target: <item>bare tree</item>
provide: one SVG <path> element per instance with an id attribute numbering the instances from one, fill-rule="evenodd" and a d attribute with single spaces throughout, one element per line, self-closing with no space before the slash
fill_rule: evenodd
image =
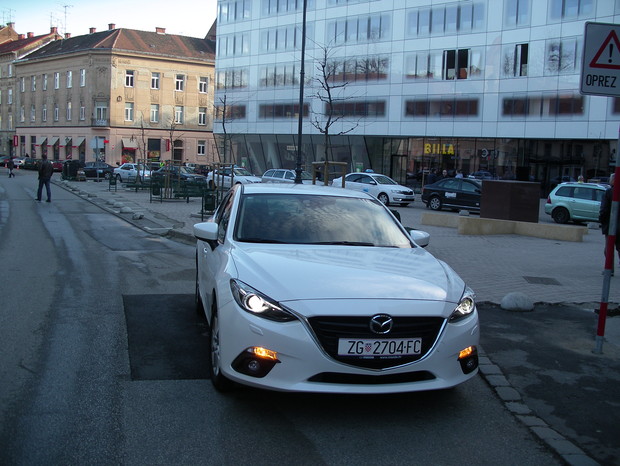
<path id="1" fill-rule="evenodd" d="M 338 60 L 333 58 L 334 48 L 328 45 L 317 45 L 321 53 L 320 57 L 316 61 L 316 68 L 318 73 L 313 79 L 317 85 L 315 94 L 310 95 L 321 102 L 322 108 L 320 112 L 313 112 L 313 117 L 311 123 L 324 137 L 324 160 L 327 162 L 330 144 L 330 131 L 333 126 L 345 117 L 344 103 L 352 98 L 346 96 L 344 91 L 349 84 L 345 72 L 348 62 L 344 59 Z M 336 136 L 347 134 L 359 126 L 359 121 L 352 122 L 352 126 L 335 134 Z"/>

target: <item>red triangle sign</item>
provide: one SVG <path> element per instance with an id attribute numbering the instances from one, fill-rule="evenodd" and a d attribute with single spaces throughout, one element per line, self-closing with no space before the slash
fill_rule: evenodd
<path id="1" fill-rule="evenodd" d="M 609 34 L 596 54 L 589 64 L 590 68 L 599 68 L 620 70 L 620 41 L 614 29 Z"/>

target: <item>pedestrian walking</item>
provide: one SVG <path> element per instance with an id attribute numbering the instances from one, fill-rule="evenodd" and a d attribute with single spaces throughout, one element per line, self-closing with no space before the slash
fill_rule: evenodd
<path id="1" fill-rule="evenodd" d="M 599 221 L 601 225 L 602 232 L 605 236 L 605 257 L 607 257 L 607 237 L 610 233 L 609 232 L 611 213 L 613 194 L 613 190 L 615 174 L 611 174 L 609 181 L 610 187 L 606 189 L 600 206 L 599 215 Z M 618 252 L 619 257 L 620 259 L 620 221 L 617 221 L 615 243 L 615 248 Z M 612 259 L 612 276 L 614 273 L 614 262 Z"/>
<path id="2" fill-rule="evenodd" d="M 47 159 L 47 155 L 43 154 L 41 163 L 38 170 L 39 176 L 39 182 L 36 201 L 41 201 L 42 191 L 44 185 L 46 189 L 47 198 L 46 202 L 51 202 L 51 193 L 50 184 L 51 178 L 53 174 L 53 167 L 51 163 Z"/>
<path id="3" fill-rule="evenodd" d="M 14 177 L 15 175 L 13 172 L 13 170 L 15 166 L 13 159 L 9 159 L 6 165 L 8 169 L 8 174 L 9 178 Z"/>

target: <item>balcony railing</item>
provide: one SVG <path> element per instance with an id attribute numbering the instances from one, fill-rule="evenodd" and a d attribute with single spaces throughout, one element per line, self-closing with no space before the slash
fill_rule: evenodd
<path id="1" fill-rule="evenodd" d="M 92 126 L 99 127 L 105 127 L 109 126 L 108 121 L 108 119 L 99 119 L 93 118 L 92 121 Z"/>

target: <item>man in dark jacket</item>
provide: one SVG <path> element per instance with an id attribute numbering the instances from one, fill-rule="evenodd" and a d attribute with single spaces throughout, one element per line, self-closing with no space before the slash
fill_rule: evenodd
<path id="1" fill-rule="evenodd" d="M 615 175 L 611 174 L 609 181 L 610 188 L 606 190 L 600 205 L 599 216 L 599 221 L 601 225 L 602 232 L 605 236 L 605 248 L 607 245 L 607 237 L 609 234 L 609 230 L 610 224 L 614 181 Z M 620 218 L 617 218 L 615 246 L 620 258 Z M 614 268 L 612 260 L 612 275 Z"/>
<path id="2" fill-rule="evenodd" d="M 42 157 L 42 161 L 38 168 L 39 178 L 39 182 L 36 201 L 41 201 L 42 189 L 45 184 L 47 196 L 47 202 L 51 202 L 51 196 L 50 181 L 53 174 L 53 167 L 51 163 L 47 160 L 47 156 L 44 154 Z"/>
<path id="3" fill-rule="evenodd" d="M 10 158 L 7 163 L 6 165 L 8 169 L 8 174 L 9 178 L 14 177 L 15 175 L 13 172 L 13 170 L 15 166 L 14 162 L 12 158 Z"/>

